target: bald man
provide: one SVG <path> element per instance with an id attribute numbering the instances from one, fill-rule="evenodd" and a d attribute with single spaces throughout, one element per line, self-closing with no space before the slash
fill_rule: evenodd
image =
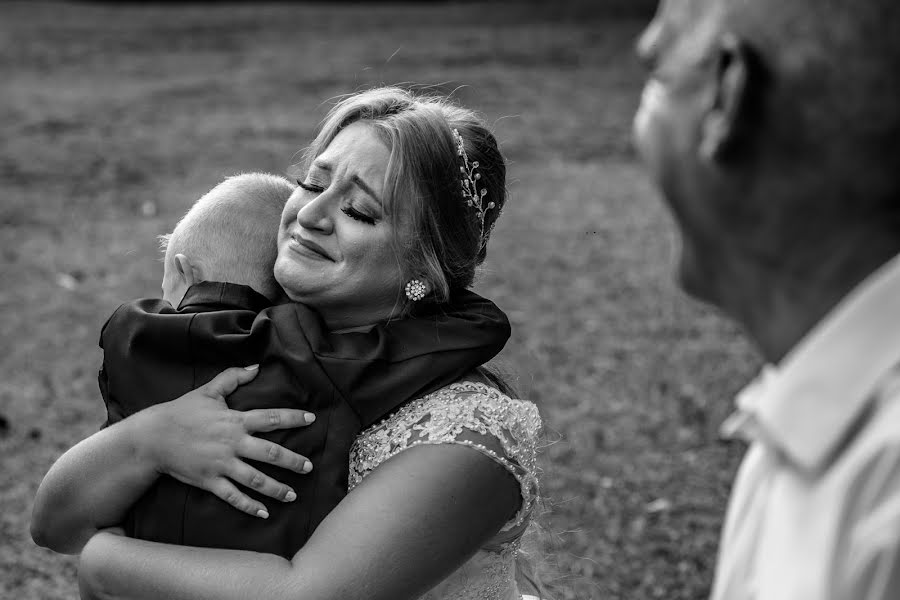
<path id="1" fill-rule="evenodd" d="M 635 141 L 681 230 L 680 283 L 688 293 L 719 308 L 743 325 L 769 363 L 760 377 L 738 396 L 736 413 L 722 427 L 725 433 L 751 442 L 732 491 L 712 594 L 713 600 L 851 600 L 900 599 L 900 189 L 900 2 L 893 0 L 664 0 L 637 47 L 650 72 L 635 121 Z"/>

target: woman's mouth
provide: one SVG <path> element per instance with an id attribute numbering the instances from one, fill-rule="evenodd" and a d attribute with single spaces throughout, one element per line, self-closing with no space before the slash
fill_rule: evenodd
<path id="1" fill-rule="evenodd" d="M 323 248 L 311 241 L 303 239 L 297 234 L 292 234 L 289 244 L 290 249 L 297 253 L 307 257 L 319 260 L 324 260 L 334 262 L 333 260 Z"/>

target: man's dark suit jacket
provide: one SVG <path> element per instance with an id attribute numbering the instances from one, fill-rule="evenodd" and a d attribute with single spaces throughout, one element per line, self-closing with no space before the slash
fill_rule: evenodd
<path id="1" fill-rule="evenodd" d="M 298 303 L 275 305 L 249 287 L 226 283 L 204 282 L 191 287 L 177 310 L 161 299 L 143 299 L 121 305 L 104 326 L 100 342 L 105 354 L 99 380 L 111 424 L 150 406 L 176 398 L 204 384 L 225 368 L 260 363 L 260 374 L 226 399 L 232 409 L 297 408 L 316 413 L 316 421 L 310 426 L 258 434 L 310 459 L 315 468 L 306 476 L 250 460 L 255 467 L 296 490 L 299 499 L 289 504 L 263 497 L 250 489 L 245 492 L 265 502 L 271 516 L 264 520 L 240 512 L 208 492 L 163 475 L 132 508 L 125 523 L 126 533 L 135 538 L 192 546 L 240 549 L 278 554 L 289 559 L 304 544 L 320 522 L 347 493 L 349 450 L 356 436 L 406 402 L 451 383 L 501 351 L 511 332 L 506 315 L 493 303 L 467 290 L 455 292 L 449 304 L 423 308 L 420 313 L 361 332 L 329 333 L 317 313 Z"/>

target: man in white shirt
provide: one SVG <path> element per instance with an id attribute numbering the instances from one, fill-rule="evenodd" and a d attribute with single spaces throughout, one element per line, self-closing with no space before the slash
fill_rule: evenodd
<path id="1" fill-rule="evenodd" d="M 663 193 L 683 236 L 679 278 L 689 294 L 715 305 L 743 325 L 771 366 L 739 396 L 737 410 L 722 429 L 751 443 L 732 490 L 712 593 L 713 600 L 900 600 L 900 166 L 900 1 L 891 0 L 665 0 L 637 44 L 650 73 L 635 121 L 635 142 Z"/>

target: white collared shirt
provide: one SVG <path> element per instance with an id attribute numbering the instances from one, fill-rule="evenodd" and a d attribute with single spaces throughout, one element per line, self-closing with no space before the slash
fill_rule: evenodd
<path id="1" fill-rule="evenodd" d="M 712 600 L 900 600 L 900 255 L 891 260 L 854 290 L 789 353 L 778 367 L 767 367 L 758 379 L 737 396 L 738 411 L 723 424 L 724 435 L 739 435 L 751 441 L 733 487 L 720 548 Z"/>

